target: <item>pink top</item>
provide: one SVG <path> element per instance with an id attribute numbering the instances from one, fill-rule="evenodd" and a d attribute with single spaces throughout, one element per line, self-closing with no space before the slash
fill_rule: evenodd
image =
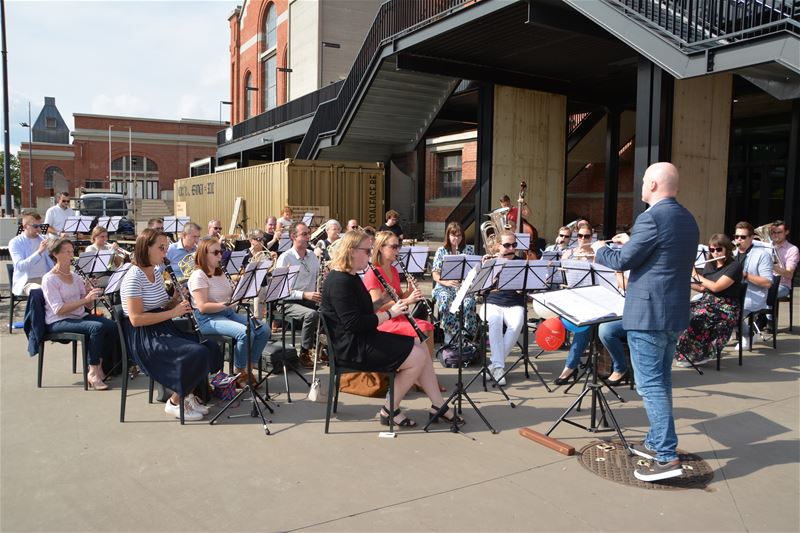
<path id="1" fill-rule="evenodd" d="M 64 319 L 80 319 L 85 316 L 87 312 L 84 306 L 80 306 L 66 314 L 62 315 L 58 314 L 59 310 L 67 303 L 75 302 L 84 298 L 86 294 L 85 284 L 80 276 L 74 272 L 71 272 L 72 278 L 71 283 L 64 281 L 62 277 L 50 271 L 43 276 L 42 281 L 42 289 L 44 298 L 46 303 L 45 308 L 45 321 L 48 325 Z"/>
<path id="2" fill-rule="evenodd" d="M 188 285 L 190 293 L 203 288 L 208 289 L 207 296 L 207 301 L 217 303 L 227 303 L 232 295 L 232 289 L 231 284 L 225 275 L 221 275 L 209 277 L 206 273 L 199 269 L 195 269 L 189 278 Z"/>
<path id="3" fill-rule="evenodd" d="M 797 267 L 800 260 L 800 251 L 797 246 L 792 245 L 787 241 L 785 239 L 781 246 L 775 246 L 775 249 L 784 266 L 787 270 L 794 271 Z M 792 275 L 783 275 L 780 284 L 791 289 L 792 283 Z"/>

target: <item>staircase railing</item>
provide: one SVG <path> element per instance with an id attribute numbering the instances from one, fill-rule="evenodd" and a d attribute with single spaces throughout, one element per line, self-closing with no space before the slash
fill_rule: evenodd
<path id="1" fill-rule="evenodd" d="M 360 87 L 377 58 L 377 53 L 389 38 L 397 37 L 437 21 L 459 10 L 474 4 L 482 0 L 390 0 L 381 5 L 373 23 L 370 28 L 349 72 L 336 98 L 320 105 L 298 150 L 297 157 L 301 159 L 312 158 L 320 136 L 336 132 Z"/>

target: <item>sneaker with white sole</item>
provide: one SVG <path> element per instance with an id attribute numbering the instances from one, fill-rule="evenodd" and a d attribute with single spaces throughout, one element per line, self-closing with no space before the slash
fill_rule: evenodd
<path id="1" fill-rule="evenodd" d="M 676 367 L 683 368 L 690 368 L 692 367 L 691 363 L 687 360 L 678 360 L 675 365 Z"/>
<path id="2" fill-rule="evenodd" d="M 652 482 L 678 477 L 680 477 L 683 473 L 682 465 L 680 460 L 677 459 L 666 463 L 662 463 L 654 460 L 645 462 L 635 468 L 634 476 L 641 481 Z"/>
<path id="3" fill-rule="evenodd" d="M 694 362 L 696 366 L 703 365 L 704 365 L 711 361 L 711 358 L 707 356 L 704 356 Z"/>
<path id="4" fill-rule="evenodd" d="M 492 375 L 494 379 L 499 386 L 505 386 L 507 382 L 504 376 L 506 370 L 502 367 L 496 367 L 492 369 Z"/>
<path id="5" fill-rule="evenodd" d="M 648 448 L 643 444 L 633 443 L 629 443 L 628 447 L 631 452 L 643 458 L 654 461 L 656 458 L 656 452 Z"/>
<path id="6" fill-rule="evenodd" d="M 750 342 L 748 338 L 746 338 L 741 341 L 742 347 L 741 347 L 743 351 L 746 350 L 750 350 L 751 348 Z M 737 343 L 734 349 L 736 351 L 740 350 L 739 349 L 739 343 Z"/>
<path id="7" fill-rule="evenodd" d="M 192 409 L 199 412 L 203 415 L 207 415 L 209 413 L 209 409 L 207 405 L 201 403 L 198 399 L 195 394 L 190 394 L 187 398 L 187 402 L 191 404 Z"/>
<path id="8" fill-rule="evenodd" d="M 184 402 L 184 421 L 198 421 L 203 419 L 203 416 L 200 412 L 193 409 L 187 398 Z M 171 399 L 167 399 L 165 406 L 165 412 L 179 419 L 180 417 L 180 409 L 178 404 L 173 404 Z"/>

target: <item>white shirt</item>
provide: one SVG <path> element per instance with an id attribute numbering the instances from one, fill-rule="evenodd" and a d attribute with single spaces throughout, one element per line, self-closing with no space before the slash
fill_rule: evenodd
<path id="1" fill-rule="evenodd" d="M 65 223 L 67 218 L 76 216 L 74 211 L 70 207 L 63 208 L 58 204 L 50 207 L 46 212 L 44 223 L 48 224 L 59 233 L 63 232 Z"/>
<path id="2" fill-rule="evenodd" d="M 277 261 L 276 267 L 282 267 L 298 265 L 300 266 L 297 277 L 288 300 L 303 300 L 303 292 L 314 292 L 316 288 L 316 283 L 319 270 L 319 262 L 315 254 L 307 250 L 303 259 L 300 258 L 294 247 L 281 254 Z"/>
<path id="3" fill-rule="evenodd" d="M 190 293 L 194 293 L 196 290 L 204 288 L 208 290 L 207 295 L 207 301 L 215 303 L 226 303 L 230 300 L 233 291 L 230 283 L 225 275 L 219 275 L 210 277 L 198 267 L 191 275 L 188 282 Z M 196 310 L 197 308 L 194 304 L 194 296 L 191 303 Z"/>

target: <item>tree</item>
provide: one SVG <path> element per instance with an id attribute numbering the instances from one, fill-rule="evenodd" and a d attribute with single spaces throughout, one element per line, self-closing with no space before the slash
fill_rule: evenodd
<path id="1" fill-rule="evenodd" d="M 11 183 L 12 194 L 15 204 L 18 208 L 21 204 L 21 188 L 20 165 L 19 159 L 12 154 L 10 155 Z M 2 179 L 0 182 L 0 194 L 5 195 L 5 177 L 4 173 L 5 165 L 5 153 L 3 150 L 0 154 L 0 171 L 2 174 Z"/>

